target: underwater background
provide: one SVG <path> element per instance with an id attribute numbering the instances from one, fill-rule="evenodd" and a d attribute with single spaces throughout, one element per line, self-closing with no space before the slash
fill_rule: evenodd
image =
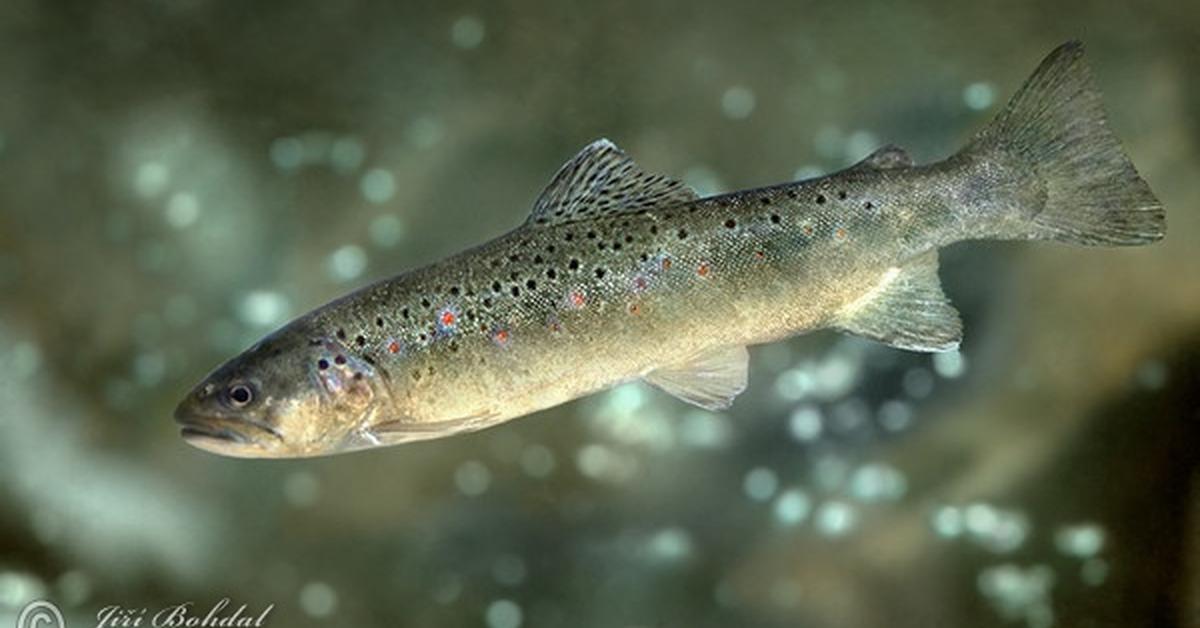
<path id="1" fill-rule="evenodd" d="M 28 600 L 54 600 L 71 626 L 95 626 L 104 606 L 151 609 L 191 602 L 202 611 L 226 597 L 253 610 L 274 604 L 265 626 L 693 627 L 758 626 L 1200 626 L 1200 86 L 1200 3 L 1156 2 L 581 2 L 220 2 L 213 0 L 3 1 L 0 15 L 0 626 L 12 625 Z M 517 226 L 557 167 L 594 138 L 609 137 L 649 171 L 681 177 L 704 195 L 819 175 L 851 164 L 885 142 L 905 146 L 922 163 L 951 155 L 997 111 L 1048 51 L 1069 38 L 1083 39 L 1114 130 L 1168 211 L 1167 239 L 1148 248 L 1090 249 L 1042 243 L 963 243 L 943 252 L 941 277 L 967 328 L 961 352 L 923 356 L 824 331 L 751 350 L 751 386 L 726 413 L 703 412 L 635 383 L 468 436 L 313 460 L 261 461 L 220 458 L 186 446 L 170 416 L 176 402 L 208 371 L 284 321 L 354 288 L 463 249 Z"/>

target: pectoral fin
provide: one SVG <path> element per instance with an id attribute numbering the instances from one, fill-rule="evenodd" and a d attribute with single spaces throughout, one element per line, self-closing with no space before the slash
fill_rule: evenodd
<path id="1" fill-rule="evenodd" d="M 684 401 L 709 410 L 728 409 L 734 398 L 746 388 L 748 377 L 748 351 L 743 345 L 713 349 L 702 353 L 683 363 L 658 368 L 645 375 L 645 380 L 666 392 Z"/>
<path id="2" fill-rule="evenodd" d="M 372 424 L 353 431 L 344 438 L 340 451 L 350 451 L 439 438 L 456 434 L 481 430 L 497 423 L 500 415 L 494 412 L 487 411 L 465 417 L 435 421 L 417 421 L 406 417 Z"/>
<path id="3" fill-rule="evenodd" d="M 835 326 L 843 331 L 875 340 L 900 348 L 916 351 L 936 352 L 956 349 L 961 341 L 962 329 L 958 313 L 943 293 L 938 276 L 937 252 L 934 250 L 914 258 L 904 265 L 887 269 L 881 276 L 877 285 L 864 295 L 847 306 L 840 312 Z"/>

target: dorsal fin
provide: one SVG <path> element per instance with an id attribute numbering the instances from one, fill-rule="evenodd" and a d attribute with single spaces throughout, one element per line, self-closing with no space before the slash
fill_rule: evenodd
<path id="1" fill-rule="evenodd" d="M 556 224 L 599 215 L 606 215 L 647 208 L 675 205 L 695 200 L 697 196 L 695 192 L 681 182 L 656 174 L 646 173 L 618 147 L 607 139 L 600 139 L 585 147 L 559 170 L 534 204 L 534 209 L 526 224 L 535 225 Z"/>
<path id="2" fill-rule="evenodd" d="M 911 156 L 901 147 L 889 144 L 878 149 L 849 169 L 865 169 L 884 170 L 888 169 L 912 167 L 914 162 Z"/>
<path id="3" fill-rule="evenodd" d="M 847 332 L 882 342 L 895 347 L 916 351 L 945 351 L 957 348 L 962 336 L 961 322 L 957 311 L 949 302 L 942 290 L 938 276 L 938 259 L 936 249 L 909 260 L 903 265 L 884 271 L 875 287 L 842 309 L 837 318 L 836 326 Z"/>

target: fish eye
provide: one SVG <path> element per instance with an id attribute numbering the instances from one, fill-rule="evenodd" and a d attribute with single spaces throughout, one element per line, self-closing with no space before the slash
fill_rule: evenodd
<path id="1" fill-rule="evenodd" d="M 244 407 L 250 403 L 254 398 L 254 391 L 248 384 L 242 383 L 231 385 L 226 393 L 231 405 L 238 408 Z"/>

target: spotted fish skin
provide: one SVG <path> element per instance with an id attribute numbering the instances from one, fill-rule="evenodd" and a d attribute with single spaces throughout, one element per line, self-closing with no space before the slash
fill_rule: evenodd
<path id="1" fill-rule="evenodd" d="M 999 117 L 956 156 L 919 167 L 901 149 L 885 146 L 855 166 L 830 176 L 705 198 L 667 177 L 646 173 L 608 140 L 594 141 L 563 167 L 542 194 L 526 224 L 484 245 L 359 290 L 301 317 L 215 371 L 183 401 L 176 415 L 191 443 L 221 454 L 270 457 L 313 456 L 437 437 L 489 426 L 641 377 L 688 402 L 710 409 L 725 408 L 747 384 L 746 347 L 817 329 L 834 328 L 912 350 L 935 351 L 958 347 L 962 328 L 937 279 L 937 248 L 953 242 L 974 239 L 1049 239 L 1084 244 L 1134 245 L 1155 241 L 1164 235 L 1163 210 L 1108 131 L 1078 43 L 1068 43 L 1052 53 Z M 245 404 L 230 395 L 237 385 L 253 393 Z M 238 431 L 239 421 L 258 428 Z"/>
<path id="2" fill-rule="evenodd" d="M 345 337 L 351 348 L 368 353 L 387 374 L 406 416 L 419 421 L 450 417 L 512 418 L 641 376 L 660 366 L 679 363 L 709 348 L 756 344 L 828 325 L 839 309 L 875 285 L 882 270 L 896 265 L 923 245 L 903 237 L 919 214 L 903 210 L 926 182 L 949 178 L 939 169 L 896 176 L 864 169 L 822 179 L 708 198 L 676 205 L 545 225 L 529 224 L 476 249 L 369 287 L 298 322 L 296 332 L 318 337 Z M 919 220 L 932 225 L 950 221 L 950 208 L 932 194 Z M 588 151 L 616 151 L 613 145 L 600 141 Z M 401 351 L 387 350 L 398 341 Z"/>

